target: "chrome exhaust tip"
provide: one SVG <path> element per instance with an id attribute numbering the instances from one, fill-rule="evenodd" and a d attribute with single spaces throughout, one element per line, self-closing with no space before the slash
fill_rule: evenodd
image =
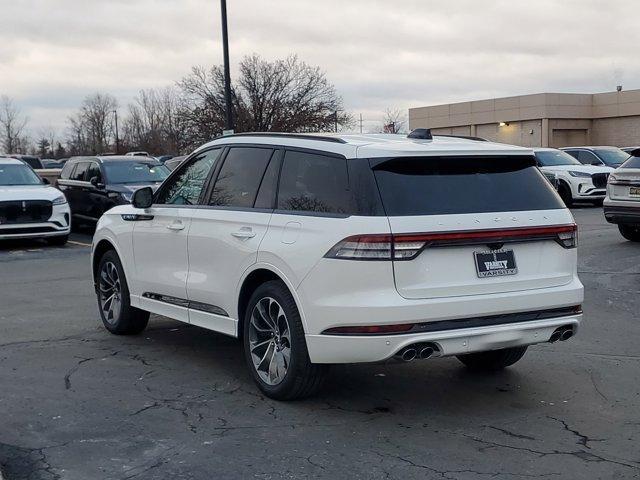
<path id="1" fill-rule="evenodd" d="M 419 354 L 419 358 L 422 359 L 427 359 L 431 357 L 435 352 L 434 348 L 430 346 L 425 346 L 420 350 Z"/>
<path id="2" fill-rule="evenodd" d="M 559 329 L 557 330 L 555 330 L 551 335 L 549 341 L 550 343 L 554 343 L 560 340 L 562 333 L 563 332 Z"/>
<path id="3" fill-rule="evenodd" d="M 414 348 L 406 348 L 400 355 L 401 360 L 405 362 L 409 362 L 413 360 L 417 357 L 418 351 Z"/>
<path id="4" fill-rule="evenodd" d="M 569 339 L 573 336 L 573 330 L 570 328 L 568 328 L 561 332 L 560 339 L 561 341 L 565 341 Z"/>

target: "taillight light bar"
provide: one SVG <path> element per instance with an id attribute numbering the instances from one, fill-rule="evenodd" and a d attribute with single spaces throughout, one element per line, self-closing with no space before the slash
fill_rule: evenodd
<path id="1" fill-rule="evenodd" d="M 359 260 L 410 260 L 418 256 L 424 248 L 431 247 L 459 246 L 463 245 L 494 244 L 546 240 L 554 240 L 563 247 L 568 249 L 577 247 L 577 227 L 574 223 L 565 225 L 483 230 L 396 234 L 370 234 L 350 236 L 337 243 L 325 256 L 329 258 Z"/>

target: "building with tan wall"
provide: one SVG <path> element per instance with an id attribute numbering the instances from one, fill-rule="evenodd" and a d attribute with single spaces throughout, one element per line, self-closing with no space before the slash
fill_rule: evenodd
<path id="1" fill-rule="evenodd" d="M 432 133 L 476 136 L 499 142 L 530 147 L 593 145 L 640 146 L 640 90 L 625 91 L 594 94 L 576 94 L 546 93 L 414 108 L 409 109 L 409 129 L 430 128 Z"/>

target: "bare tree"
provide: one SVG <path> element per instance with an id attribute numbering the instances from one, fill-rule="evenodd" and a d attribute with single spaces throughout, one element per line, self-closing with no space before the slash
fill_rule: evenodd
<path id="1" fill-rule="evenodd" d="M 22 115 L 18 108 L 8 96 L 2 96 L 0 99 L 0 139 L 3 150 L 7 153 L 23 153 L 28 141 L 24 133 L 26 127 L 28 123 L 28 119 Z"/>
<path id="2" fill-rule="evenodd" d="M 386 108 L 383 114 L 383 121 L 381 126 L 376 129 L 381 133 L 406 133 L 408 124 L 406 114 L 401 110 L 397 108 Z"/>
<path id="3" fill-rule="evenodd" d="M 115 140 L 113 126 L 114 113 L 117 109 L 117 101 L 111 94 L 96 93 L 85 98 L 78 112 L 68 119 L 69 129 L 68 147 L 72 154 L 98 154 L 109 150 L 112 140 Z"/>
<path id="4" fill-rule="evenodd" d="M 271 62 L 254 55 L 242 58 L 239 76 L 232 88 L 232 99 L 236 131 L 263 131 L 312 132 L 333 131 L 337 126 L 344 127 L 352 124 L 352 117 L 344 111 L 341 98 L 320 68 L 310 66 L 295 56 Z M 201 143 L 219 134 L 224 127 L 225 108 L 223 67 L 215 66 L 207 71 L 200 67 L 193 68 L 191 74 L 178 83 L 184 97 L 190 133 L 194 143 Z"/>

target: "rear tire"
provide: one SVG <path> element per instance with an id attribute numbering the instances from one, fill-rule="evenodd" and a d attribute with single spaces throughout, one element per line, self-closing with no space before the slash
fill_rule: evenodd
<path id="1" fill-rule="evenodd" d="M 310 361 L 306 344 L 304 331 L 298 309 L 288 288 L 280 281 L 275 280 L 266 282 L 258 287 L 250 298 L 244 317 L 243 326 L 243 344 L 246 361 L 254 380 L 265 395 L 276 400 L 292 400 L 311 396 L 321 388 L 328 369 L 328 365 L 314 364 Z"/>
<path id="2" fill-rule="evenodd" d="M 515 347 L 497 350 L 459 355 L 457 357 L 466 367 L 472 370 L 483 371 L 494 371 L 503 369 L 514 364 L 522 358 L 527 350 L 528 346 Z"/>
<path id="3" fill-rule="evenodd" d="M 571 207 L 573 204 L 573 199 L 571 189 L 566 183 L 562 182 L 561 182 L 558 187 L 558 192 L 561 198 L 567 207 Z"/>
<path id="4" fill-rule="evenodd" d="M 97 280 L 97 294 L 99 311 L 103 324 L 108 331 L 117 335 L 131 335 L 140 333 L 145 329 L 148 323 L 150 313 L 131 306 L 129 290 L 123 269 L 117 253 L 113 250 L 109 250 L 102 257 L 99 263 Z"/>
<path id="5" fill-rule="evenodd" d="M 636 242 L 640 242 L 640 225 L 627 225 L 619 224 L 618 227 L 621 234 L 624 238 L 630 241 Z"/>
<path id="6" fill-rule="evenodd" d="M 47 238 L 47 242 L 51 245 L 58 246 L 62 246 L 66 244 L 68 240 L 69 235 L 64 235 L 60 236 L 56 236 Z"/>

